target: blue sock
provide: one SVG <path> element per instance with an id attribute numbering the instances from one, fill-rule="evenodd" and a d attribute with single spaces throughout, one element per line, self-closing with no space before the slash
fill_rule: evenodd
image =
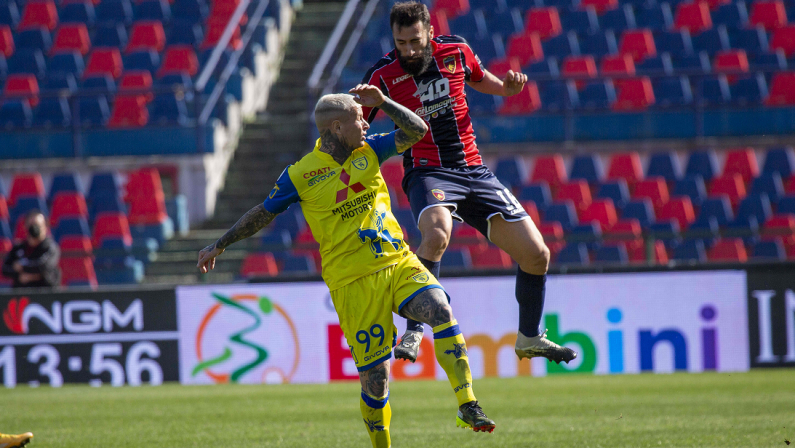
<path id="1" fill-rule="evenodd" d="M 423 258 L 418 256 L 418 258 L 425 267 L 438 279 L 441 265 L 441 261 L 434 262 Z M 407 330 L 410 330 L 418 332 L 423 332 L 424 328 L 422 323 L 411 319 L 407 319 Z M 449 295 L 448 298 L 449 301 Z"/>
<path id="2" fill-rule="evenodd" d="M 517 275 L 516 288 L 515 292 L 517 300 L 519 304 L 519 331 L 527 337 L 533 337 L 540 334 L 540 323 L 543 311 L 545 298 L 545 287 L 546 275 L 535 275 L 524 272 L 519 267 Z"/>

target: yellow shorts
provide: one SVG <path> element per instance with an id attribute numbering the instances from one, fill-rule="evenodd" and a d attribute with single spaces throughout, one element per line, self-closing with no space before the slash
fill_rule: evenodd
<path id="1" fill-rule="evenodd" d="M 361 278 L 331 292 L 331 296 L 345 336 L 358 371 L 365 371 L 391 357 L 392 348 L 396 342 L 396 329 L 393 322 L 392 313 L 399 313 L 402 307 L 422 291 L 433 288 L 443 289 L 435 277 L 427 270 L 413 253 L 409 253 L 396 264 Z"/>

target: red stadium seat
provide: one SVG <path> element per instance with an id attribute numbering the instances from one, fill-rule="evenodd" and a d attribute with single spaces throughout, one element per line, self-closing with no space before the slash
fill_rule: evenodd
<path id="1" fill-rule="evenodd" d="M 13 226 L 14 240 L 19 241 L 24 240 L 26 237 L 25 220 L 25 216 L 18 216 L 16 223 L 8 223 Z"/>
<path id="2" fill-rule="evenodd" d="M 646 198 L 650 199 L 656 212 L 666 203 L 669 201 L 669 193 L 667 183 L 663 177 L 651 177 L 643 180 L 639 180 L 635 185 L 632 197 L 636 199 Z"/>
<path id="3" fill-rule="evenodd" d="M 582 0 L 580 3 L 580 9 L 584 9 L 589 6 L 593 7 L 596 11 L 600 15 L 606 11 L 611 10 L 618 8 L 619 4 L 618 0 Z"/>
<path id="4" fill-rule="evenodd" d="M 147 100 L 146 95 L 126 95 L 120 94 L 116 96 L 110 119 L 107 126 L 110 128 L 130 128 L 141 127 L 147 124 L 149 117 L 148 110 L 146 106 Z"/>
<path id="5" fill-rule="evenodd" d="M 5 197 L 4 196 L 0 194 L 0 220 L 8 220 L 9 218 L 9 212 L 7 202 Z"/>
<path id="6" fill-rule="evenodd" d="M 92 256 L 93 248 L 90 238 L 78 235 L 67 235 L 61 237 L 59 245 L 62 255 L 68 257 L 79 257 Z"/>
<path id="7" fill-rule="evenodd" d="M 785 236 L 790 237 L 795 236 L 795 215 L 791 214 L 777 214 L 771 218 L 765 223 L 761 233 L 764 237 L 781 236 Z"/>
<path id="8" fill-rule="evenodd" d="M 393 188 L 401 189 L 402 182 L 404 171 L 402 164 L 402 161 L 398 162 L 386 162 L 381 167 L 381 174 L 388 187 Z"/>
<path id="9" fill-rule="evenodd" d="M 294 249 L 315 249 L 319 247 L 318 243 L 314 237 L 311 230 L 308 226 L 299 232 L 293 242 Z"/>
<path id="10" fill-rule="evenodd" d="M 162 51 L 165 46 L 166 39 L 162 23 L 158 21 L 143 21 L 134 23 L 133 25 L 128 44 L 125 50 L 126 54 L 136 51 L 147 51 L 152 50 L 158 52 Z"/>
<path id="11" fill-rule="evenodd" d="M 59 262 L 62 273 L 62 285 L 66 286 L 75 285 L 88 285 L 94 288 L 98 285 L 96 275 L 91 257 L 62 257 Z"/>
<path id="12" fill-rule="evenodd" d="M 788 261 L 789 260 L 795 260 L 795 237 L 788 237 L 783 239 L 783 241 Z"/>
<path id="13" fill-rule="evenodd" d="M 161 177 L 159 171 L 155 168 L 143 168 L 129 173 L 128 177 L 128 181 L 125 187 L 125 201 L 130 202 L 136 197 L 160 196 L 164 197 Z"/>
<path id="14" fill-rule="evenodd" d="M 713 247 L 708 252 L 708 260 L 711 261 L 731 262 L 733 261 L 746 262 L 748 258 L 742 239 L 738 238 L 724 238 L 717 241 Z"/>
<path id="15" fill-rule="evenodd" d="M 38 196 L 44 198 L 45 196 L 45 191 L 43 181 L 40 173 L 34 172 L 32 173 L 19 173 L 14 175 L 8 199 L 8 204 L 12 209 L 16 204 L 17 198 L 21 196 Z"/>
<path id="16" fill-rule="evenodd" d="M 514 57 L 510 57 L 504 58 L 495 59 L 490 62 L 488 66 L 488 71 L 496 76 L 502 80 L 509 70 L 516 72 L 521 71 L 521 65 L 518 59 Z"/>
<path id="17" fill-rule="evenodd" d="M 541 107 L 541 102 L 537 84 L 533 81 L 528 81 L 523 89 L 518 94 L 504 98 L 503 102 L 498 111 L 502 115 L 524 115 L 532 113 Z"/>
<path id="18" fill-rule="evenodd" d="M 134 198 L 130 203 L 129 215 L 128 220 L 131 225 L 149 225 L 160 224 L 166 221 L 168 217 L 166 211 L 165 202 L 163 197 L 154 196 L 148 197 L 144 196 L 140 196 Z"/>
<path id="19" fill-rule="evenodd" d="M 691 201 L 689 197 L 677 197 L 670 200 L 659 208 L 656 215 L 658 221 L 665 221 L 674 220 L 678 222 L 680 230 L 684 230 L 688 228 L 691 223 L 695 221 L 695 213 Z"/>
<path id="20" fill-rule="evenodd" d="M 88 31 L 85 24 L 79 23 L 63 24 L 57 31 L 54 43 L 51 49 L 52 54 L 77 51 L 82 55 L 86 55 L 90 51 L 91 44 Z"/>
<path id="21" fill-rule="evenodd" d="M 509 255 L 497 247 L 491 246 L 484 251 L 478 254 L 472 254 L 472 262 L 474 267 L 479 268 L 512 268 L 513 262 Z"/>
<path id="22" fill-rule="evenodd" d="M 12 33 L 10 27 L 7 25 L 0 25 L 0 56 L 8 57 L 12 55 L 15 50 L 15 46 Z"/>
<path id="23" fill-rule="evenodd" d="M 198 72 L 199 63 L 195 52 L 192 46 L 188 45 L 175 45 L 167 48 L 165 54 L 163 62 L 158 72 L 158 76 L 162 76 L 172 74 L 178 74 L 185 73 L 192 77 Z"/>
<path id="24" fill-rule="evenodd" d="M 642 237 L 642 228 L 640 222 L 636 219 L 623 219 L 616 222 L 613 226 L 608 229 L 603 231 L 604 239 L 610 241 L 616 241 L 620 240 L 627 241 L 631 241 L 640 240 Z"/>
<path id="25" fill-rule="evenodd" d="M 242 263 L 240 272 L 241 276 L 248 278 L 262 276 L 275 276 L 279 274 L 278 265 L 272 253 L 251 253 L 246 256 Z"/>
<path id="26" fill-rule="evenodd" d="M 621 153 L 613 155 L 610 160 L 607 177 L 608 180 L 625 179 L 630 189 L 633 189 L 636 182 L 643 178 L 643 173 L 641 161 L 638 153 L 634 152 L 628 153 Z"/>
<path id="27" fill-rule="evenodd" d="M 710 12 L 709 4 L 705 2 L 697 2 L 693 3 L 680 3 L 676 9 L 676 13 L 674 21 L 674 29 L 679 30 L 686 29 L 692 34 L 697 34 L 705 30 L 712 28 L 712 22 Z"/>
<path id="28" fill-rule="evenodd" d="M 95 48 L 90 55 L 83 75 L 85 79 L 86 77 L 108 75 L 115 79 L 122 75 L 123 68 L 121 54 L 117 48 Z"/>
<path id="29" fill-rule="evenodd" d="M 641 111 L 646 109 L 651 105 L 655 103 L 655 98 L 651 81 L 649 77 L 643 77 L 639 78 L 621 79 L 616 101 L 612 105 L 612 110 L 623 111 Z"/>
<path id="30" fill-rule="evenodd" d="M 595 221 L 599 223 L 603 232 L 614 227 L 618 220 L 616 211 L 612 199 L 596 199 L 580 213 L 579 219 L 580 223 L 586 224 Z"/>
<path id="31" fill-rule="evenodd" d="M 94 247 L 100 247 L 103 240 L 107 238 L 122 239 L 126 245 L 132 245 L 132 238 L 127 217 L 121 213 L 103 213 L 96 217 L 92 234 Z"/>
<path id="32" fill-rule="evenodd" d="M 538 182 L 543 181 L 547 183 L 552 191 L 556 191 L 562 183 L 566 181 L 567 177 L 564 163 L 562 155 L 539 156 L 535 158 L 535 162 L 531 176 L 531 182 Z"/>
<path id="33" fill-rule="evenodd" d="M 762 25 L 768 31 L 780 28 L 787 24 L 787 15 L 784 2 L 780 0 L 774 0 L 772 1 L 756 1 L 752 3 L 749 18 L 749 25 L 754 26 Z"/>
<path id="34" fill-rule="evenodd" d="M 557 254 L 565 245 L 563 228 L 559 222 L 542 222 L 537 226 L 543 237 L 544 241 L 551 253 L 553 259 Z"/>
<path id="35" fill-rule="evenodd" d="M 544 55 L 540 37 L 537 33 L 531 32 L 525 32 L 520 34 L 515 34 L 510 37 L 507 44 L 506 57 L 513 57 L 517 58 L 521 66 L 525 66 L 531 63 L 544 59 Z"/>
<path id="36" fill-rule="evenodd" d="M 11 239 L 3 237 L 0 237 L 0 255 L 4 255 L 8 253 L 12 250 L 13 246 L 13 243 Z"/>
<path id="37" fill-rule="evenodd" d="M 637 263 L 647 263 L 647 250 L 646 243 L 642 240 L 627 243 L 627 251 L 630 262 Z M 667 264 L 669 259 L 663 241 L 654 241 L 651 245 L 651 250 L 654 262 L 658 264 Z"/>
<path id="38" fill-rule="evenodd" d="M 448 15 L 444 11 L 438 10 L 430 11 L 430 20 L 435 32 L 437 32 L 441 35 L 447 35 L 451 34 L 448 19 Z"/>
<path id="39" fill-rule="evenodd" d="M 713 65 L 713 71 L 718 73 L 735 74 L 748 72 L 749 66 L 747 56 L 744 50 L 740 49 L 741 50 L 732 50 L 719 52 L 716 56 Z M 728 76 L 727 78 L 730 84 L 733 84 L 736 80 L 737 76 Z"/>
<path id="40" fill-rule="evenodd" d="M 642 29 L 640 30 L 629 30 L 624 32 L 621 37 L 619 48 L 619 54 L 627 54 L 631 55 L 634 61 L 638 62 L 648 57 L 656 56 L 657 52 L 652 31 L 648 29 Z"/>
<path id="41" fill-rule="evenodd" d="M 433 9 L 444 11 L 447 17 L 454 18 L 467 13 L 470 11 L 469 0 L 436 0 L 433 5 Z"/>
<path id="42" fill-rule="evenodd" d="M 458 248 L 465 247 L 469 248 L 472 255 L 479 254 L 488 249 L 489 245 L 488 240 L 485 236 L 476 229 L 466 224 L 461 224 L 453 230 L 451 237 L 450 248 Z"/>
<path id="43" fill-rule="evenodd" d="M 778 49 L 782 49 L 788 58 L 795 55 L 795 26 L 784 26 L 786 27 L 779 28 L 774 31 L 770 43 L 770 50 L 774 51 Z"/>
<path id="44" fill-rule="evenodd" d="M 538 225 L 541 221 L 539 212 L 536 205 L 533 201 L 521 201 L 520 203 L 535 225 Z"/>
<path id="45" fill-rule="evenodd" d="M 726 158 L 724 166 L 723 175 L 740 174 L 745 184 L 748 186 L 752 179 L 759 175 L 759 168 L 755 152 L 752 148 L 743 148 L 729 151 L 726 155 Z"/>
<path id="46" fill-rule="evenodd" d="M 729 199 L 733 208 L 735 211 L 739 203 L 746 195 L 746 189 L 741 174 L 729 174 L 713 179 L 709 186 L 709 195 L 713 197 L 722 195 L 726 195 Z"/>
<path id="47" fill-rule="evenodd" d="M 525 30 L 528 32 L 537 32 L 542 41 L 558 35 L 562 32 L 562 28 L 558 11 L 555 7 L 549 7 L 545 8 L 535 8 L 531 9 L 526 13 L 525 20 Z"/>
<path id="48" fill-rule="evenodd" d="M 604 57 L 601 62 L 601 72 L 603 76 L 611 76 L 618 75 L 631 76 L 635 75 L 635 66 L 634 61 L 631 55 L 624 53 L 626 54 L 610 55 Z M 614 82 L 618 83 L 616 79 Z"/>
<path id="49" fill-rule="evenodd" d="M 711 11 L 713 11 L 719 8 L 723 5 L 727 4 L 732 3 L 731 0 L 701 0 L 706 2 L 709 6 Z"/>
<path id="50" fill-rule="evenodd" d="M 566 77 L 580 78 L 595 78 L 597 75 L 597 70 L 594 58 L 590 55 L 583 56 L 570 56 L 565 59 L 561 70 L 561 74 Z M 575 82 L 578 89 L 584 88 L 587 83 L 585 79 L 581 79 Z"/>
<path id="51" fill-rule="evenodd" d="M 23 10 L 21 18 L 17 28 L 19 31 L 23 30 L 42 27 L 46 28 L 50 31 L 56 28 L 58 21 L 58 14 L 56 6 L 54 2 L 50 0 L 42 1 L 31 1 L 26 4 Z"/>
<path id="52" fill-rule="evenodd" d="M 25 98 L 31 107 L 35 107 L 39 102 L 39 89 L 38 82 L 35 75 L 27 74 L 13 74 L 8 76 L 3 93 L 8 97 Z"/>
<path id="53" fill-rule="evenodd" d="M 774 73 L 770 86 L 769 95 L 765 102 L 766 106 L 780 106 L 795 105 L 795 72 L 780 72 Z"/>
<path id="54" fill-rule="evenodd" d="M 397 208 L 406 209 L 410 208 L 410 204 L 407 196 L 399 186 L 395 188 L 390 188 L 389 190 L 391 199 L 393 204 L 397 204 Z"/>
<path id="55" fill-rule="evenodd" d="M 216 0 L 211 2 L 211 6 L 210 17 L 217 20 L 227 22 L 229 20 L 240 3 L 240 0 Z M 247 23 L 247 17 L 244 13 L 244 17 L 241 22 L 241 26 Z"/>
<path id="56" fill-rule="evenodd" d="M 216 46 L 220 40 L 228 21 L 227 17 L 219 19 L 215 16 L 211 16 L 206 25 L 205 36 L 200 48 L 202 50 L 210 49 Z M 236 27 L 229 42 L 228 47 L 235 50 L 239 48 L 241 44 L 240 35 L 240 28 Z"/>
<path id="57" fill-rule="evenodd" d="M 119 89 L 122 92 L 133 92 L 137 95 L 143 98 L 146 103 L 150 102 L 153 98 L 153 94 L 149 91 L 152 87 L 153 82 L 150 72 L 146 70 L 135 70 L 125 72 L 120 82 Z"/>
<path id="58" fill-rule="evenodd" d="M 62 217 L 81 217 L 88 218 L 88 212 L 85 200 L 81 193 L 67 192 L 57 194 L 53 201 L 50 212 L 50 227 L 55 228 Z"/>
<path id="59" fill-rule="evenodd" d="M 568 183 L 562 184 L 557 190 L 555 197 L 555 201 L 560 201 L 571 200 L 574 204 L 579 216 L 579 214 L 591 205 L 592 199 L 590 188 L 586 180 L 573 180 Z"/>

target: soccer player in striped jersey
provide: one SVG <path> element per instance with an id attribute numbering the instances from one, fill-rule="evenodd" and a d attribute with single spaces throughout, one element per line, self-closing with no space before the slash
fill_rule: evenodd
<path id="1" fill-rule="evenodd" d="M 450 239 L 454 219 L 470 224 L 513 258 L 519 265 L 516 282 L 516 297 L 519 304 L 519 324 L 515 352 L 520 359 L 541 356 L 557 362 L 568 362 L 576 357 L 576 353 L 547 339 L 540 328 L 545 296 L 545 283 L 550 254 L 539 231 L 512 193 L 483 165 L 476 143 L 466 98 L 465 85 L 485 94 L 511 96 L 521 92 L 527 80 L 526 75 L 509 71 L 502 80 L 487 71 L 464 39 L 458 36 L 434 36 L 427 7 L 419 2 L 394 3 L 390 13 L 390 23 L 395 49 L 379 60 L 366 74 L 363 82 L 380 88 L 385 96 L 413 111 L 429 124 L 430 132 L 403 154 L 404 177 L 402 184 L 423 239 L 416 253 L 428 270 L 438 277 L 441 260 Z M 415 362 L 423 332 L 422 324 L 409 318 L 407 329 L 395 351 L 396 358 Z M 370 123 L 375 117 L 378 108 L 364 107 L 363 112 Z"/>
<path id="2" fill-rule="evenodd" d="M 392 316 L 392 312 L 429 324 L 434 330 L 434 348 L 437 360 L 446 373 L 458 401 L 457 426 L 491 432 L 496 425 L 483 412 L 475 398 L 465 341 L 449 306 L 446 292 L 410 250 L 391 210 L 388 190 L 380 171 L 380 164 L 388 158 L 403 152 L 422 138 L 428 129 L 423 120 L 404 107 L 384 97 L 379 89 L 368 85 L 360 85 L 350 91 L 355 96 L 340 94 L 322 96 L 315 109 L 315 120 L 321 136 L 312 152 L 284 171 L 266 200 L 249 211 L 215 243 L 200 251 L 198 265 L 201 273 L 213 269 L 216 258 L 232 243 L 255 234 L 293 203 L 300 201 L 302 211 L 315 238 L 319 242 L 322 261 L 322 275 L 330 290 L 333 302 L 360 376 L 362 388 L 360 407 L 365 425 L 374 448 L 390 447 L 390 412 L 388 382 L 392 348 L 397 335 Z M 380 107 L 400 128 L 392 133 L 366 137 L 369 126 L 358 103 L 371 107 Z"/>

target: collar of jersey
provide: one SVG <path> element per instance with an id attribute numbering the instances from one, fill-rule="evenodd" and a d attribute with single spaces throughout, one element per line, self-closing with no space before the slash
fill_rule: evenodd
<path id="1" fill-rule="evenodd" d="M 335 161 L 331 155 L 320 150 L 321 144 L 321 139 L 318 138 L 315 147 L 313 151 L 316 156 L 328 162 L 340 166 L 343 166 Z M 350 160 L 354 153 L 362 148 L 356 148 L 346 160 L 346 164 Z"/>

